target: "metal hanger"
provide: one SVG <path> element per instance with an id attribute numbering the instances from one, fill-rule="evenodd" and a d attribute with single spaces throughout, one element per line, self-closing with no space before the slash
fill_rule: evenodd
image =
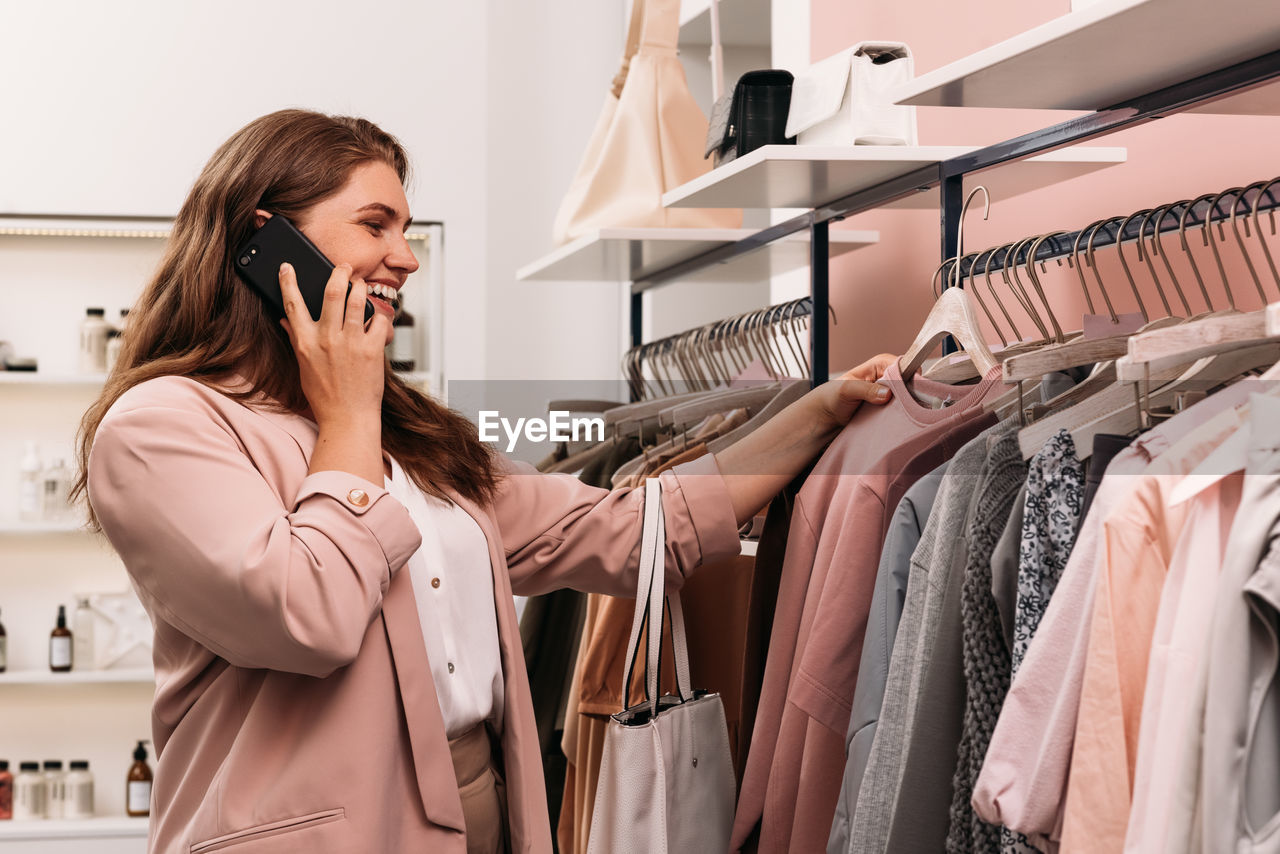
<path id="1" fill-rule="evenodd" d="M 1275 201 L 1274 196 L 1270 196 L 1270 188 L 1280 181 L 1280 176 L 1265 183 L 1262 187 L 1252 206 L 1252 215 L 1258 239 L 1262 246 L 1264 253 L 1278 290 L 1280 290 L 1280 276 L 1270 250 L 1263 235 L 1259 220 L 1259 206 L 1262 196 L 1266 194 Z M 1276 217 L 1274 207 L 1269 212 L 1271 223 L 1271 234 L 1276 235 Z"/>
<path id="2" fill-rule="evenodd" d="M 1222 259 L 1217 240 L 1214 239 L 1214 215 L 1222 199 L 1229 195 L 1237 197 L 1232 206 L 1233 211 L 1239 201 L 1239 194 L 1243 188 L 1235 187 L 1221 192 L 1214 197 L 1206 214 L 1204 227 L 1204 232 L 1212 252 L 1225 291 L 1232 294 L 1231 287 Z M 1250 262 L 1248 265 L 1263 303 L 1267 302 L 1260 282 Z M 1225 215 L 1216 221 L 1219 236 L 1224 242 L 1226 238 L 1223 222 Z M 1230 303 L 1235 306 L 1234 293 Z"/>
<path id="3" fill-rule="evenodd" d="M 1165 216 L 1174 205 L 1168 205 L 1154 208 L 1145 216 L 1140 224 L 1138 244 L 1139 259 L 1145 262 L 1153 281 L 1157 283 L 1157 287 L 1162 287 L 1152 259 L 1157 253 L 1160 226 Z M 1189 318 L 1193 316 L 1193 311 L 1167 259 L 1162 258 L 1174 289 L 1178 296 L 1184 308 L 1184 316 Z M 1148 248 L 1144 247 L 1145 233 L 1148 222 L 1152 222 L 1152 216 L 1156 217 L 1153 224 L 1152 245 Z"/>

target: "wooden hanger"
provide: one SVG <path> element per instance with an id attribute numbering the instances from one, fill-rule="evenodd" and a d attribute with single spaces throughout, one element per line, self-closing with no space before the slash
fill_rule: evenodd
<path id="1" fill-rule="evenodd" d="M 938 344 L 950 336 L 967 351 L 974 367 L 981 376 L 998 364 L 982 336 L 972 297 L 968 292 L 957 286 L 946 288 L 936 301 L 915 340 L 898 362 L 902 378 L 906 381 L 919 370 Z M 990 194 L 985 186 L 979 186 L 970 192 L 963 205 L 958 230 L 958 246 L 957 259 L 963 255 L 963 241 L 964 221 L 969 204 L 980 191 L 985 197 L 984 220 L 989 216 Z M 953 269 L 956 276 L 955 285 L 959 284 L 959 264 Z"/>

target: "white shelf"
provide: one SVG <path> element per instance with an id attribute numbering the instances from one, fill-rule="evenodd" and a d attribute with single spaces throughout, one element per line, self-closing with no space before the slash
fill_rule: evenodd
<path id="1" fill-rule="evenodd" d="M 817 208 L 835 200 L 903 176 L 914 171 L 976 150 L 968 146 L 847 146 L 843 147 L 775 145 L 762 147 L 663 195 L 663 204 L 668 207 L 724 208 Z M 983 173 L 980 181 L 989 188 L 994 203 L 1125 162 L 1127 149 L 1114 147 L 1072 147 L 1012 162 Z M 890 208 L 939 209 L 939 189 L 935 186 L 886 205 Z"/>
<path id="2" fill-rule="evenodd" d="M 80 386 L 100 388 L 105 384 L 106 374 L 89 374 L 85 375 L 19 371 L 8 371 L 0 370 L 0 384 L 63 386 Z"/>
<path id="3" fill-rule="evenodd" d="M 82 820 L 56 820 L 6 821 L 0 822 L 0 842 L 19 840 L 99 839 L 106 838 L 145 838 L 148 832 L 149 818 L 109 817 L 96 817 Z"/>
<path id="4" fill-rule="evenodd" d="M 50 522 L 26 522 L 11 520 L 0 520 L 0 535 L 35 535 L 58 534 L 76 534 L 89 533 L 84 521 Z"/>
<path id="5" fill-rule="evenodd" d="M 898 90 L 897 103 L 927 106 L 998 107 L 1096 111 L 1264 54 L 1280 47 L 1280 4 L 1261 0 L 1101 0 L 923 75 Z M 1271 85 L 1197 108 L 1196 112 L 1280 115 L 1280 97 Z"/>
<path id="6" fill-rule="evenodd" d="M 127 669 L 103 670 L 73 671 L 66 673 L 55 673 L 47 670 L 15 671 L 0 673 L 0 686 L 9 685 L 87 684 L 141 684 L 154 685 L 154 673 L 150 668 Z"/>
<path id="7" fill-rule="evenodd" d="M 771 44 L 771 0 L 720 0 L 721 43 L 724 48 L 741 47 L 768 48 Z M 679 43 L 682 47 L 711 45 L 710 14 L 710 0 L 682 0 L 681 7 Z M 733 81 L 725 81 L 728 86 Z"/>
<path id="8" fill-rule="evenodd" d="M 522 281 L 573 281 L 630 282 L 649 272 L 667 267 L 724 245 L 741 240 L 757 232 L 752 229 L 703 229 L 612 228 L 602 229 L 578 239 L 520 270 L 516 277 Z M 767 280 L 771 275 L 803 267 L 810 262 L 808 232 L 802 232 L 777 241 L 725 263 L 711 266 L 689 276 L 687 281 L 736 283 Z M 832 257 L 878 242 L 880 233 L 873 231 L 841 231 L 831 231 L 829 249 Z"/>

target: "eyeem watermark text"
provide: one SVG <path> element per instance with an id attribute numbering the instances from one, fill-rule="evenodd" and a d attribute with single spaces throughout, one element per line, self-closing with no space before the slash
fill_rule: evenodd
<path id="1" fill-rule="evenodd" d="M 549 419 L 533 418 L 517 418 L 513 424 L 510 419 L 502 418 L 497 410 L 480 410 L 479 415 L 479 438 L 482 442 L 496 443 L 500 441 L 499 428 L 505 433 L 507 440 L 506 452 L 512 453 L 521 435 L 531 442 L 604 441 L 604 419 L 599 417 L 570 417 L 571 413 L 566 410 L 553 410 L 549 412 Z"/>

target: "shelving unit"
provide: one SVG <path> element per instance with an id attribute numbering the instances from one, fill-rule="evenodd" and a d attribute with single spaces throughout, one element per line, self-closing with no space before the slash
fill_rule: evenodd
<path id="1" fill-rule="evenodd" d="M 17 671 L 0 673 L 0 688 L 7 686 L 79 685 L 96 684 L 142 684 L 153 686 L 155 681 L 153 671 L 147 668 L 141 669 L 99 670 L 73 671 L 66 673 L 57 673 L 46 670 L 40 671 Z"/>
<path id="2" fill-rule="evenodd" d="M 82 521 L 44 522 L 24 522 L 16 520 L 1 520 L 0 525 L 0 535 L 9 536 L 34 536 L 56 534 L 85 534 L 90 533 Z"/>
<path id="3" fill-rule="evenodd" d="M 1121 149 L 1076 147 L 1085 141 L 1180 112 L 1280 114 L 1280 5 L 1247 0 L 1199 3 L 1194 0 L 1102 0 L 915 79 L 896 94 L 899 104 L 1050 109 L 1090 111 L 1057 124 L 980 149 L 933 148 L 881 153 L 848 148 L 835 152 L 799 147 L 765 147 L 670 192 L 663 198 L 666 206 L 803 208 L 805 212 L 737 241 L 635 276 L 631 284 L 631 346 L 642 344 L 642 292 L 689 278 L 801 232 L 808 232 L 811 252 L 810 291 L 817 317 L 828 308 L 830 222 L 876 208 L 938 206 L 941 222 L 941 259 L 955 257 L 965 177 L 982 171 L 982 182 L 1003 198 L 1122 161 Z M 829 374 L 826 324 L 816 323 L 810 338 L 810 361 L 815 382 Z M 1026 177 L 1054 167 L 1058 174 L 1038 179 Z M 1056 251 L 1049 245 L 1037 257 Z"/>
<path id="4" fill-rule="evenodd" d="M 100 388 L 105 382 L 106 376 L 97 374 L 85 375 L 17 371 L 6 371 L 0 370 L 0 385 L 39 385 L 62 386 L 82 386 L 88 388 Z"/>
<path id="5" fill-rule="evenodd" d="M 572 242 L 518 271 L 517 279 L 523 281 L 579 281 L 630 282 L 717 248 L 731 245 L 757 232 L 749 229 L 718 229 L 619 228 L 601 229 Z M 806 235 L 798 234 L 768 246 L 763 251 L 735 259 L 734 263 L 703 268 L 691 281 L 734 282 L 761 280 L 773 274 L 796 269 L 808 263 L 810 250 Z M 831 253 L 838 255 L 878 242 L 879 234 L 874 231 L 851 231 L 834 236 Z"/>
<path id="6" fill-rule="evenodd" d="M 835 200 L 861 192 L 976 150 L 973 146 L 848 146 L 842 147 L 775 145 L 762 147 L 664 195 L 664 206 L 678 208 L 819 208 Z M 1003 199 L 1030 192 L 1125 162 L 1125 148 L 1076 148 L 1031 157 L 985 179 L 994 197 Z M 936 209 L 941 201 L 935 184 L 885 204 L 889 208 Z"/>
<path id="7" fill-rule="evenodd" d="M 999 107 L 1096 111 L 1122 104 L 1273 51 L 1280 45 L 1280 21 L 1267 4 L 1242 0 L 1208 3 L 1193 0 L 1101 0 L 923 75 L 901 88 L 896 102 L 920 106 Z M 1214 100 L 1190 107 L 1191 112 L 1280 115 L 1280 92 L 1276 86 Z"/>
<path id="8" fill-rule="evenodd" d="M 147 838 L 149 818 L 109 817 L 95 817 L 90 819 L 70 820 L 0 821 L 0 842 L 31 840 L 86 840 L 132 838 Z"/>

